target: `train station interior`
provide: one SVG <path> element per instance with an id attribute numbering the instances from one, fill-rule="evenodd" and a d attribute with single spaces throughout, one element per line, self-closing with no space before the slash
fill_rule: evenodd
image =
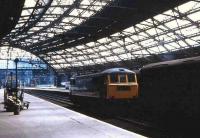
<path id="1" fill-rule="evenodd" d="M 198 127 L 200 122 L 200 30 L 200 0 L 80 0 L 0 0 L 0 138 L 95 138 L 124 138 L 147 137 L 193 137 L 200 136 Z"/>

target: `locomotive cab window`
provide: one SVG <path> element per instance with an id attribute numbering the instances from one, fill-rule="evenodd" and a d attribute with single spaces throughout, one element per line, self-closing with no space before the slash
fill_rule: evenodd
<path id="1" fill-rule="evenodd" d="M 122 83 L 126 82 L 126 74 L 120 74 L 119 77 L 120 83 Z"/>
<path id="2" fill-rule="evenodd" d="M 128 82 L 135 82 L 135 74 L 128 74 Z"/>
<path id="3" fill-rule="evenodd" d="M 110 82 L 113 83 L 118 83 L 118 75 L 116 74 L 111 74 L 110 77 Z"/>

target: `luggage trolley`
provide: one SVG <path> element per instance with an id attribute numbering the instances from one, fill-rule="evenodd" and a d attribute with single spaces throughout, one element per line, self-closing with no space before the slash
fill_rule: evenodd
<path id="1" fill-rule="evenodd" d="M 18 88 L 17 75 L 17 64 L 19 61 L 19 60 L 17 57 L 14 61 L 16 64 L 16 74 L 14 77 L 12 72 L 11 71 L 10 76 L 7 76 L 6 88 L 4 90 L 4 108 L 7 110 L 5 111 L 14 112 L 14 115 L 19 115 L 20 111 L 24 109 L 26 107 L 27 110 L 29 107 L 29 103 L 31 102 L 25 101 L 24 100 L 24 94 L 23 90 Z"/>

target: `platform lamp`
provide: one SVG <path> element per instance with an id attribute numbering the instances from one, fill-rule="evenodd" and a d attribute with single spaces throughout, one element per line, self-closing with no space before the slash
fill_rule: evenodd
<path id="1" fill-rule="evenodd" d="M 18 94 L 18 87 L 17 89 L 18 83 L 18 70 L 17 65 L 19 61 L 19 60 L 17 57 L 14 61 L 16 66 L 15 73 L 16 71 L 16 86 L 15 91 L 16 97 L 15 101 L 16 99 L 15 103 L 16 102 L 14 113 L 14 115 L 18 115 L 20 111 L 20 106 L 16 103 L 18 103 L 18 97 L 19 99 Z"/>
<path id="2" fill-rule="evenodd" d="M 15 63 L 16 69 L 15 67 L 16 80 L 16 87 L 15 85 L 16 89 L 16 102 L 18 98 L 18 94 L 17 85 L 18 85 L 17 78 L 17 64 L 19 61 L 19 59 L 17 57 L 14 61 Z"/>
<path id="3" fill-rule="evenodd" d="M 16 88 L 17 90 L 18 83 L 17 79 L 18 81 L 18 73 L 17 75 L 18 70 L 17 65 L 19 61 L 19 59 L 17 57 L 14 61 L 16 66 L 15 73 L 16 71 Z"/>

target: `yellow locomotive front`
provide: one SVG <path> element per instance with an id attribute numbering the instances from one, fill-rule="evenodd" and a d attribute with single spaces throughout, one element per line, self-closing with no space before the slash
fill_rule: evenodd
<path id="1" fill-rule="evenodd" d="M 107 75 L 107 93 L 106 98 L 109 99 L 132 99 L 138 96 L 138 85 L 137 80 L 136 73 L 132 72 L 133 71 L 127 70 L 122 69 L 118 71 L 114 71 L 108 74 Z"/>

